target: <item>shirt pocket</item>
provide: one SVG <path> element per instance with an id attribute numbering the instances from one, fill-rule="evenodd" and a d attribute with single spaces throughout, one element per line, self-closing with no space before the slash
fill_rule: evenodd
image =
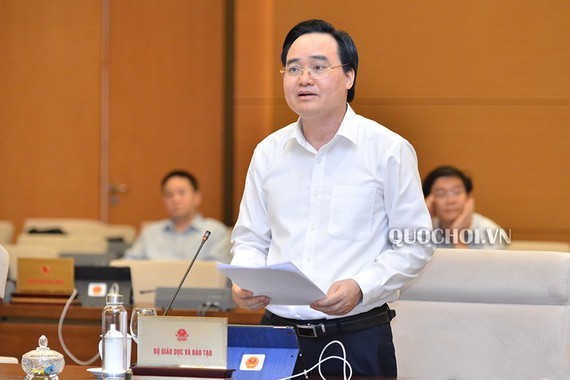
<path id="1" fill-rule="evenodd" d="M 371 235 L 372 227 L 372 219 L 375 196 L 375 189 L 362 187 L 335 186 L 332 191 L 331 210 L 328 229 L 331 236 L 338 238 L 345 239 L 362 240 L 367 238 Z"/>

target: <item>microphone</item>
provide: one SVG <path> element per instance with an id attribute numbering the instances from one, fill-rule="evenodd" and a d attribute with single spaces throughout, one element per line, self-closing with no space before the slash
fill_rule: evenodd
<path id="1" fill-rule="evenodd" d="M 193 265 L 196 259 L 204 244 L 208 239 L 210 235 L 210 231 L 206 230 L 202 238 L 202 240 L 197 250 L 182 279 L 176 291 L 165 310 L 162 316 L 166 316 L 172 305 L 179 292 Z"/>

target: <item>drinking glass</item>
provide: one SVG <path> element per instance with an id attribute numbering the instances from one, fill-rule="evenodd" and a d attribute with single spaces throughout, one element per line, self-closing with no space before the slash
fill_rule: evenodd
<path id="1" fill-rule="evenodd" d="M 138 321 L 140 315 L 149 316 L 155 316 L 158 314 L 154 308 L 133 308 L 130 323 L 130 333 L 134 341 L 138 344 Z"/>

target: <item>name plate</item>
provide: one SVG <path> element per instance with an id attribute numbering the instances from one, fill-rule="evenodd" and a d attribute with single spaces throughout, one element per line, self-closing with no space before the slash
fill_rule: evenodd
<path id="1" fill-rule="evenodd" d="M 138 333 L 139 343 L 137 347 L 137 366 L 180 366 L 210 368 L 227 368 L 227 318 L 199 317 L 155 316 L 141 316 L 138 321 Z"/>

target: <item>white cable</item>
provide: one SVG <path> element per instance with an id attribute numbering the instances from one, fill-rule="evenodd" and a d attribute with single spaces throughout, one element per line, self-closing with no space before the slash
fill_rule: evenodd
<path id="1" fill-rule="evenodd" d="M 295 378 L 300 376 L 304 376 L 307 378 L 309 372 L 318 367 L 319 374 L 322 380 L 327 380 L 324 376 L 321 371 L 321 364 L 327 361 L 327 360 L 336 359 L 340 360 L 344 363 L 343 368 L 343 380 L 350 380 L 352 377 L 352 368 L 350 364 L 346 358 L 346 353 L 345 348 L 341 342 L 337 340 L 335 340 L 328 343 L 323 349 L 319 357 L 319 361 L 312 367 L 300 373 L 287 377 L 279 379 L 277 380 L 286 380 Z M 333 343 L 336 343 L 340 345 L 342 350 L 343 356 L 330 356 L 323 359 L 322 357 L 326 349 Z M 348 378 L 346 370 L 348 366 L 349 371 Z"/>
<path id="2" fill-rule="evenodd" d="M 81 365 L 89 365 L 99 358 L 99 354 L 98 353 L 93 357 L 87 361 L 83 361 L 76 358 L 68 349 L 64 341 L 62 332 L 63 324 L 66 314 L 71 303 L 77 294 L 77 289 L 74 288 L 72 293 L 68 300 L 67 300 L 59 320 L 58 327 L 58 335 L 60 343 L 63 348 L 65 352 L 76 364 Z"/>

